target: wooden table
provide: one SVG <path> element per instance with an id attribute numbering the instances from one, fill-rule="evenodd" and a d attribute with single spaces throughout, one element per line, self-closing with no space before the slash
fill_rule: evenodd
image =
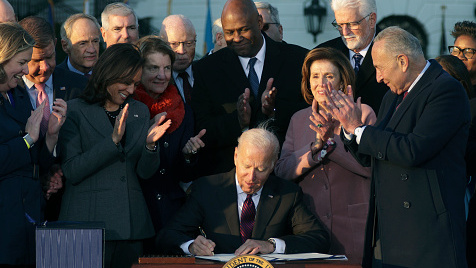
<path id="1" fill-rule="evenodd" d="M 310 261 L 303 261 L 281 262 L 270 262 L 276 268 L 361 268 L 361 265 L 354 264 L 350 264 L 346 261 L 334 260 L 314 260 Z M 225 263 L 209 261 L 208 260 L 196 259 L 194 263 L 181 263 L 153 264 L 134 264 L 131 268 L 162 268 L 166 267 L 179 268 L 190 268 L 194 267 L 203 268 L 222 268 L 225 264 Z"/>

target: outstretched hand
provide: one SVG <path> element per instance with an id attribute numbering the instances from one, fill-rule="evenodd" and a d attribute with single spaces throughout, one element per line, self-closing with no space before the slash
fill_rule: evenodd
<path id="1" fill-rule="evenodd" d="M 353 91 L 350 85 L 347 88 L 347 94 L 341 91 L 334 90 L 330 82 L 326 88 L 325 95 L 326 99 L 324 103 L 322 104 L 325 108 L 331 115 L 333 117 L 338 120 L 347 132 L 354 134 L 354 129 L 362 125 L 361 116 L 362 118 L 361 101 L 360 96 L 355 103 L 353 97 Z"/>

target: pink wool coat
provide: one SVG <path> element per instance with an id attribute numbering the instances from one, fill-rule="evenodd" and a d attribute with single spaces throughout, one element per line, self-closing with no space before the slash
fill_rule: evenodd
<path id="1" fill-rule="evenodd" d="M 282 149 L 281 155 L 275 167 L 275 175 L 286 179 L 298 181 L 304 193 L 304 199 L 311 210 L 326 226 L 331 236 L 330 254 L 345 254 L 351 263 L 362 263 L 365 229 L 369 203 L 371 169 L 362 167 L 350 153 L 346 152 L 339 136 L 341 127 L 336 128 L 334 138 L 336 142 L 336 149 L 326 156 L 323 162 L 318 163 L 312 159 L 310 148 L 311 144 L 315 139 L 316 133 L 308 126 L 312 123 L 309 118 L 312 113 L 311 107 L 295 112 L 291 120 Z M 365 125 L 374 124 L 377 116 L 369 106 L 362 104 L 362 121 Z"/>

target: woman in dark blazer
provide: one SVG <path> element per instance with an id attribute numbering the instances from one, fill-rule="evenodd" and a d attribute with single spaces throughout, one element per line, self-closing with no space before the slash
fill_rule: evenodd
<path id="1" fill-rule="evenodd" d="M 45 106 L 45 101 L 33 112 L 29 96 L 25 89 L 16 85 L 22 76 L 28 74 L 28 68 L 27 63 L 31 60 L 34 43 L 33 38 L 22 28 L 17 23 L 1 23 L 0 28 L 0 186 L 0 266 L 7 265 L 31 265 L 35 263 L 35 225 L 43 221 L 43 211 L 45 200 L 39 180 L 39 173 L 49 167 L 53 159 L 53 151 L 57 141 L 59 130 L 65 120 L 66 104 L 63 100 L 55 99 L 51 114 L 47 122 L 48 128 L 44 137 L 40 138 L 39 132 Z"/>
<path id="2" fill-rule="evenodd" d="M 193 168 L 198 150 L 205 145 L 199 138 L 205 133 L 204 129 L 198 136 L 193 137 L 194 127 L 193 113 L 191 107 L 183 101 L 178 89 L 171 80 L 175 54 L 168 44 L 157 36 L 148 35 L 140 39 L 137 43 L 145 62 L 140 83 L 135 92 L 135 99 L 144 103 L 149 109 L 151 119 L 166 112 L 166 119 L 171 119 L 171 125 L 161 139 L 158 145 L 160 149 L 160 166 L 156 173 L 148 180 L 141 180 L 142 188 L 155 230 L 157 233 L 162 229 L 184 202 L 186 195 L 180 184 L 184 184 L 194 179 Z M 149 254 L 157 254 L 154 239 L 145 242 L 144 251 Z"/>
<path id="3" fill-rule="evenodd" d="M 159 152 L 156 143 L 170 125 L 170 120 L 164 123 L 164 117 L 149 127 L 149 111 L 145 105 L 132 99 L 131 96 L 140 80 L 143 62 L 140 52 L 132 44 L 117 44 L 108 48 L 101 56 L 96 64 L 92 76 L 81 98 L 69 101 L 68 119 L 60 135 L 60 147 L 62 155 L 62 166 L 65 177 L 65 188 L 59 220 L 78 221 L 99 221 L 105 223 L 106 229 L 105 267 L 130 267 L 142 253 L 142 240 L 153 235 L 154 231 L 143 195 L 139 183 L 139 178 L 148 179 L 159 167 Z"/>

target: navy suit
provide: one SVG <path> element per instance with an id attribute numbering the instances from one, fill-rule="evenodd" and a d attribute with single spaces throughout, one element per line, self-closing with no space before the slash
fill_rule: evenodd
<path id="1" fill-rule="evenodd" d="M 39 166 L 46 167 L 52 164 L 53 157 L 47 148 L 42 138 L 29 150 L 23 138 L 27 121 L 31 114 L 32 108 L 28 93 L 21 86 L 11 90 L 14 107 L 0 95 L 0 216 L 0 264 L 16 265 L 21 264 L 33 264 L 35 260 L 35 226 L 29 222 L 25 216 L 25 212 L 36 222 L 43 221 L 44 198 L 39 179 Z"/>
<path id="2" fill-rule="evenodd" d="M 466 174 L 464 157 L 470 121 L 470 113 L 467 95 L 459 82 L 446 73 L 436 61 L 430 60 L 430 66 L 408 94 L 396 111 L 397 103 L 402 96 L 389 91 L 384 97 L 375 126 L 366 126 L 358 146 L 354 140 L 346 141 L 347 147 L 362 163 L 372 164 L 372 180 L 369 217 L 368 215 L 363 267 L 371 267 L 375 231 L 378 230 L 384 267 L 466 267 L 465 250 L 465 215 L 463 198 L 466 184 Z"/>
<path id="3" fill-rule="evenodd" d="M 196 233 L 200 225 L 209 239 L 216 243 L 214 253 L 232 253 L 241 246 L 240 227 L 237 202 L 237 190 L 235 180 L 235 169 L 229 172 L 201 178 L 193 183 L 190 198 L 169 223 L 166 228 L 161 231 L 158 242 L 162 249 L 169 252 L 181 253 L 180 245 L 196 238 Z M 257 208 L 254 227 L 252 232 L 251 239 L 264 240 L 271 238 L 279 238 L 284 240 L 286 244 L 286 253 L 321 252 L 326 253 L 329 248 L 329 234 L 318 220 L 304 205 L 302 198 L 302 192 L 299 186 L 293 183 L 271 175 L 264 185 Z"/>
<path id="4" fill-rule="evenodd" d="M 356 77 L 356 83 L 354 93 L 355 100 L 360 96 L 362 102 L 372 107 L 372 108 L 377 115 L 380 107 L 381 102 L 385 94 L 389 88 L 383 83 L 378 83 L 376 79 L 376 71 L 373 62 L 371 53 L 373 44 L 373 41 L 366 55 L 362 62 L 358 73 Z M 337 37 L 337 38 L 330 40 L 319 45 L 316 47 L 331 47 L 343 52 L 346 57 L 350 59 L 350 51 L 343 42 L 341 37 Z M 377 29 L 377 35 L 380 30 Z"/>
<path id="5" fill-rule="evenodd" d="M 214 174 L 229 171 L 234 167 L 233 156 L 234 148 L 237 144 L 237 138 L 243 133 L 238 120 L 237 104 L 239 96 L 244 93 L 245 88 L 251 88 L 247 77 L 237 55 L 228 46 L 198 61 L 194 67 L 194 87 L 192 93 L 192 106 L 195 116 L 196 130 L 207 129 L 206 133 L 202 138 L 206 145 L 201 151 L 197 166 L 204 169 L 199 174 L 204 175 Z M 261 96 L 265 89 L 269 78 L 274 78 L 273 86 L 277 88 L 275 119 L 273 123 L 278 137 L 282 144 L 291 117 L 295 112 L 309 106 L 301 95 L 301 69 L 307 50 L 299 46 L 275 42 L 264 34 L 266 42 L 266 48 L 265 61 L 258 91 L 258 98 L 250 97 L 251 115 L 250 129 L 267 118 L 261 111 Z"/>

